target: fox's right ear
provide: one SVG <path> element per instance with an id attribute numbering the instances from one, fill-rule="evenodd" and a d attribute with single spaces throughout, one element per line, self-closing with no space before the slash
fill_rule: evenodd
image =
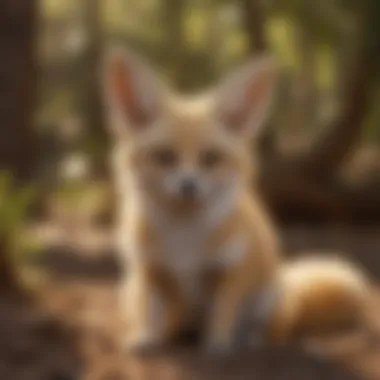
<path id="1" fill-rule="evenodd" d="M 162 86 L 158 78 L 150 67 L 140 58 L 134 53 L 118 48 L 114 48 L 106 55 L 103 81 L 104 87 L 105 102 L 111 117 L 112 128 L 118 133 L 129 131 L 137 131 L 143 129 L 153 122 L 158 116 L 160 109 L 160 92 Z"/>
<path id="2" fill-rule="evenodd" d="M 249 138 L 256 136 L 258 132 L 264 125 L 272 105 L 277 82 L 278 70 L 277 66 L 273 58 L 267 55 L 257 59 L 252 59 L 249 61 L 238 70 L 232 73 L 222 82 L 217 95 L 217 109 L 223 125 L 234 134 Z"/>

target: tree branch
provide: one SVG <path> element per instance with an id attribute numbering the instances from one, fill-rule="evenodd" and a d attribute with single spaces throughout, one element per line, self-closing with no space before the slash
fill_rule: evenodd
<path id="1" fill-rule="evenodd" d="M 326 178 L 338 171 L 345 160 L 353 150 L 361 135 L 364 124 L 364 120 L 371 102 L 371 95 L 375 77 L 378 71 L 378 58 L 380 54 L 379 46 L 369 43 L 368 31 L 364 28 L 369 28 L 366 17 L 362 19 L 362 33 L 356 55 L 356 62 L 354 62 L 352 70 L 348 74 L 346 80 L 346 88 L 343 101 L 343 106 L 339 116 L 326 128 L 326 132 L 322 134 L 312 147 L 307 156 L 302 159 L 304 170 L 315 178 Z"/>

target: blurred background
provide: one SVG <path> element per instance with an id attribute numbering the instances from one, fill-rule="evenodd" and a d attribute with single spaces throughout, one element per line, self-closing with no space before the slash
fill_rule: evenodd
<path id="1" fill-rule="evenodd" d="M 259 143 L 261 170 L 258 184 L 283 237 L 286 252 L 313 249 L 345 250 L 378 277 L 380 270 L 380 2 L 376 0 L 120 0 L 1 0 L 0 5 L 0 269 L 1 329 L 6 343 L 3 353 L 7 359 L 0 362 L 0 377 L 6 379 L 44 379 L 41 374 L 56 368 L 73 369 L 76 362 L 89 363 L 87 371 L 114 361 L 105 360 L 106 355 L 116 355 L 112 342 L 115 333 L 104 329 L 117 329 L 113 303 L 118 267 L 113 255 L 112 236 L 114 197 L 108 166 L 109 141 L 99 82 L 99 63 L 110 44 L 119 44 L 133 48 L 150 59 L 172 84 L 182 91 L 193 92 L 215 83 L 220 77 L 250 57 L 270 52 L 279 63 L 281 70 L 276 106 Z M 109 371 L 124 379 L 116 363 Z M 94 369 L 94 378 L 111 378 Z M 46 310 L 54 321 L 46 322 Z M 31 352 L 42 354 L 31 360 Z"/>

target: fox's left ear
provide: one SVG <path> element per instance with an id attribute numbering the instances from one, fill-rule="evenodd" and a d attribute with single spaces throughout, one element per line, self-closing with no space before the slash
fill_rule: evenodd
<path id="1" fill-rule="evenodd" d="M 159 78 L 149 64 L 134 52 L 130 50 L 117 47 L 113 47 L 104 58 L 103 67 L 103 78 L 104 100 L 111 117 L 112 117 L 111 123 L 114 130 L 118 133 L 139 132 L 150 126 L 157 118 L 159 113 L 163 91 L 163 86 Z"/>
<path id="2" fill-rule="evenodd" d="M 232 133 L 239 134 L 247 137 L 251 137 L 255 136 L 263 125 L 270 110 L 273 101 L 277 78 L 278 71 L 277 66 L 272 58 L 266 56 L 259 59 L 250 61 L 241 68 L 227 77 L 222 83 L 217 92 L 217 114 L 220 118 L 223 125 Z"/>

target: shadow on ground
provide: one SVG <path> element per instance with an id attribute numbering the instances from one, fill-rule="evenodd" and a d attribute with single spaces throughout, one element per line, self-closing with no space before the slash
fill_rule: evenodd
<path id="1" fill-rule="evenodd" d="M 39 308 L 34 305 L 28 305 L 10 301 L 0 303 L 0 379 L 5 380 L 53 380 L 64 379 L 80 369 L 81 361 L 75 332 L 54 316 Z"/>
<path id="2" fill-rule="evenodd" d="M 261 350 L 254 352 L 248 352 L 235 357 L 220 359 L 213 359 L 197 354 L 191 350 L 169 354 L 145 361 L 135 360 L 130 364 L 130 379 L 175 379 L 230 380 L 256 378 L 262 380 L 272 380 L 276 379 L 287 380 L 317 380 L 321 379 L 330 380 L 352 380 L 357 379 L 351 371 L 340 368 L 335 365 L 312 358 L 298 351 L 287 348 L 282 350 L 277 349 Z"/>

